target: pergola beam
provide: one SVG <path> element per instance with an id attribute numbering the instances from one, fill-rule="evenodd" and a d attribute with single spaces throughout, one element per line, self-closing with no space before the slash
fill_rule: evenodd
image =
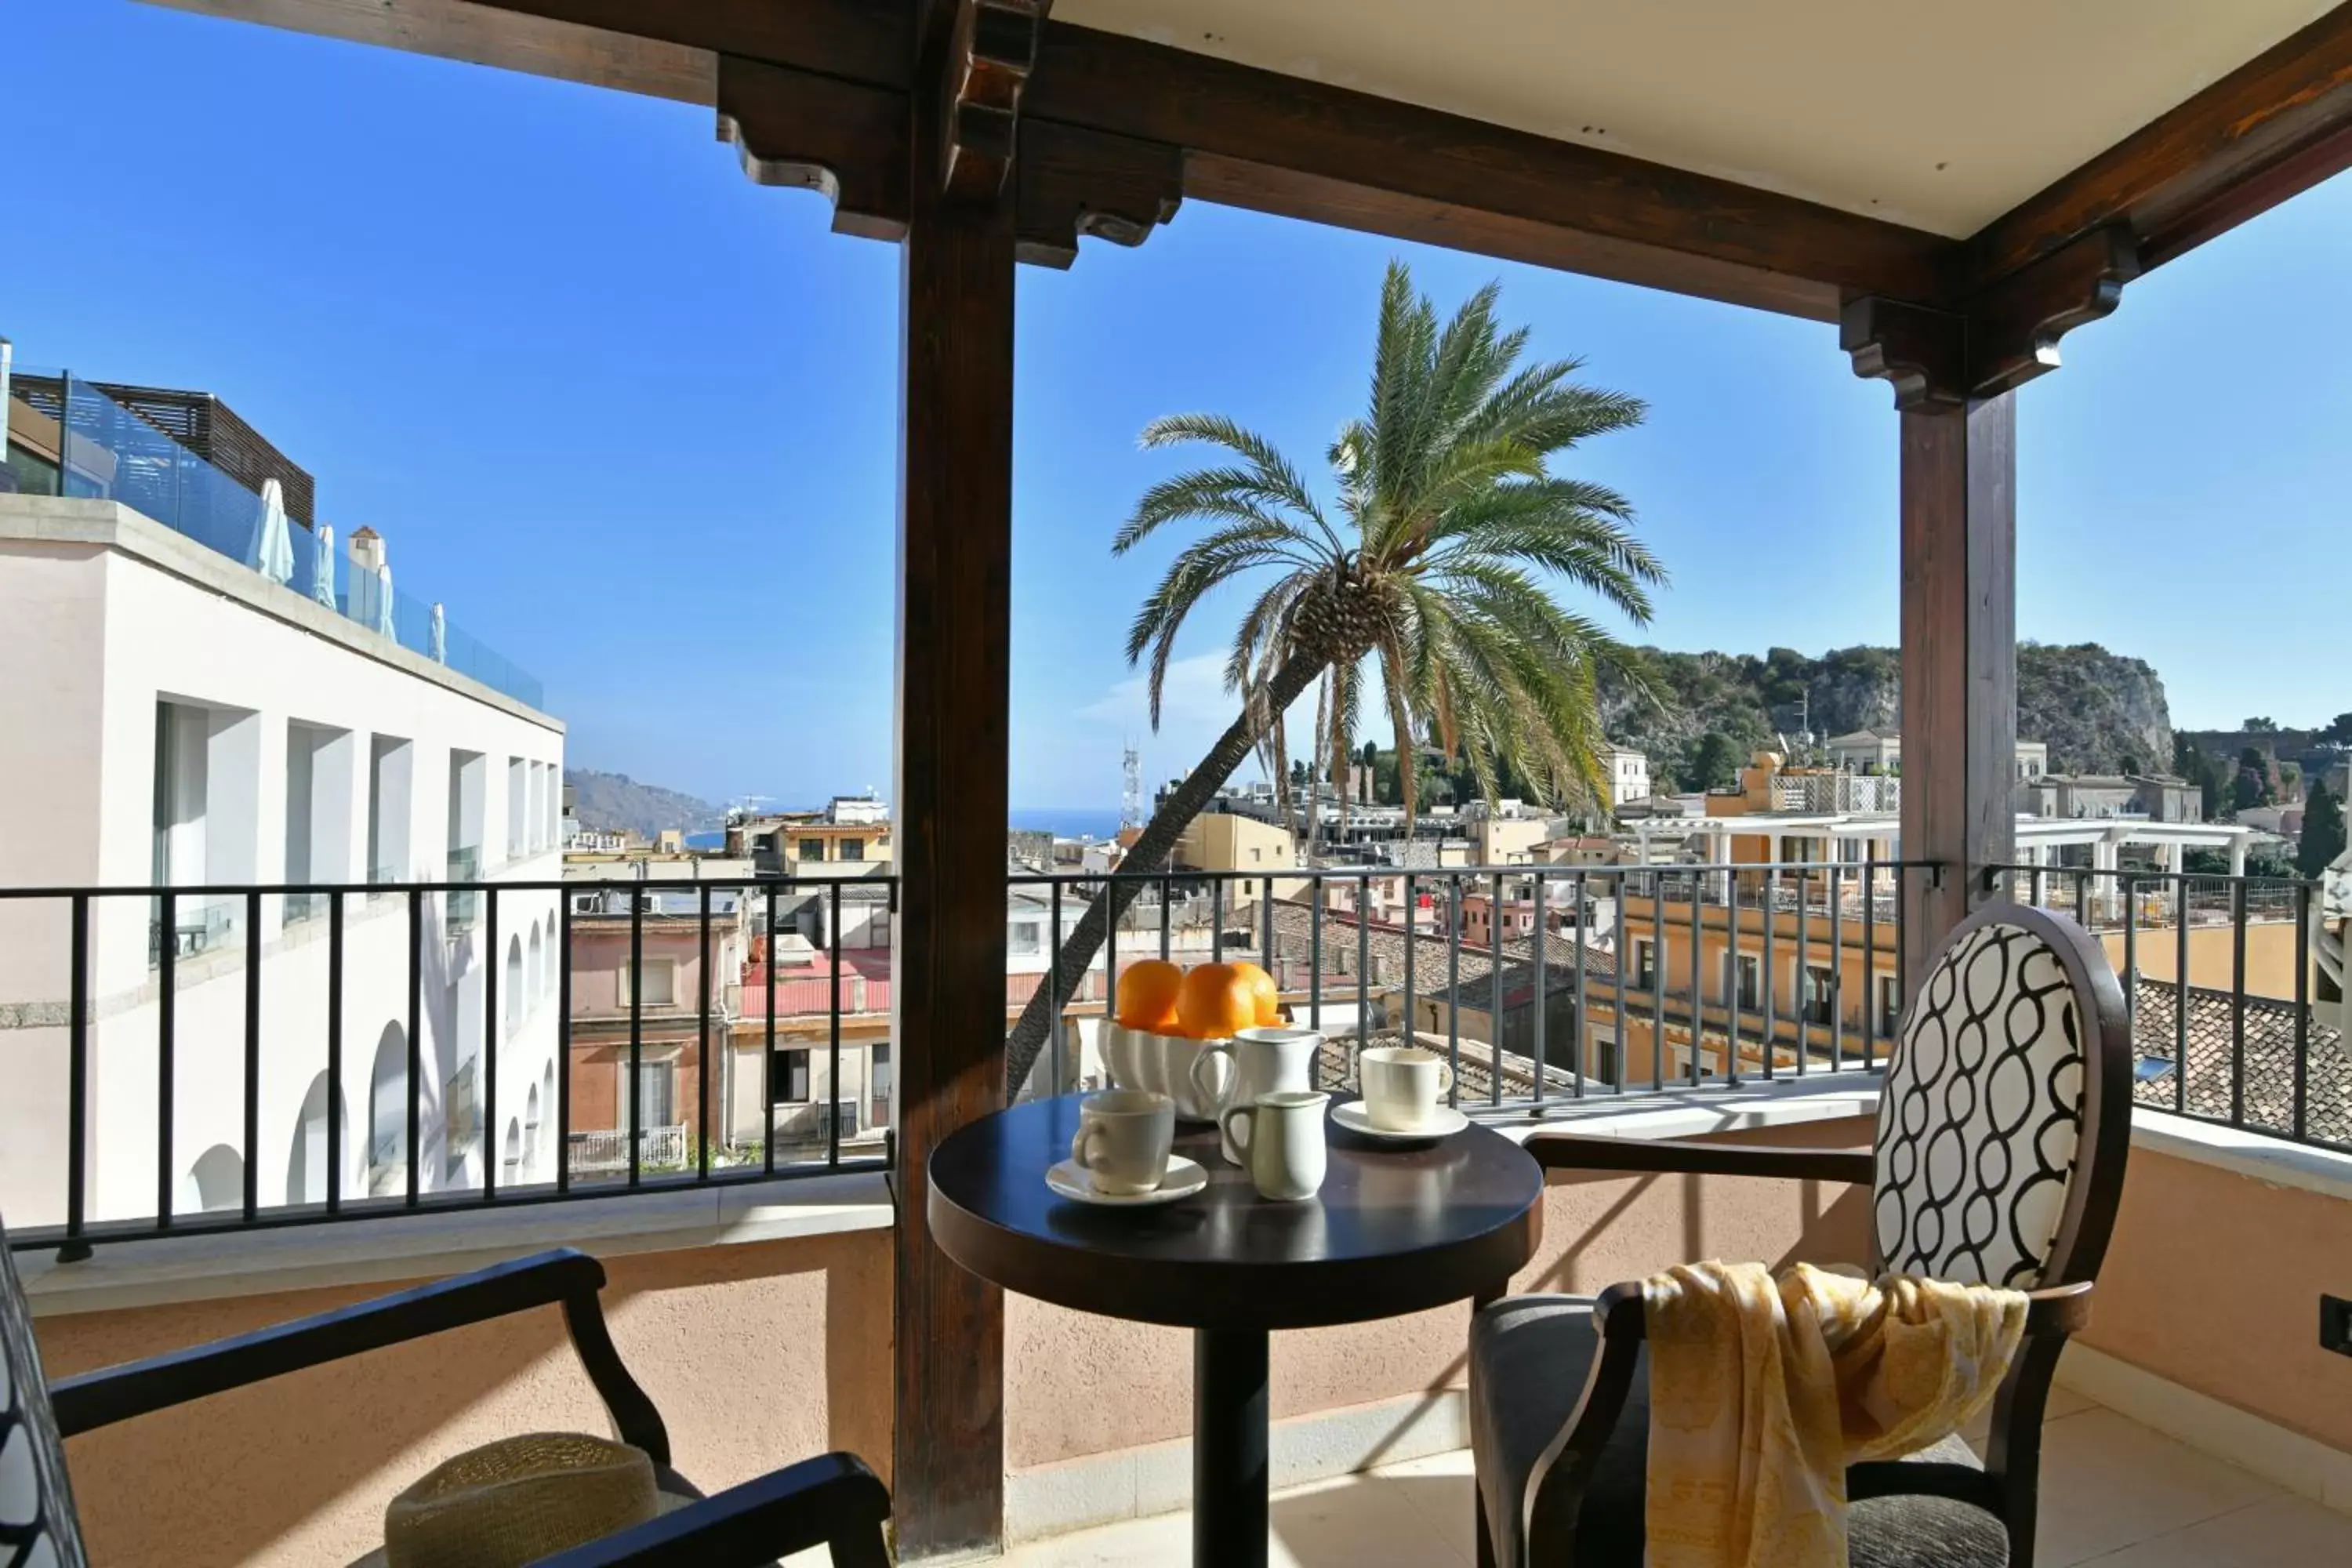
<path id="1" fill-rule="evenodd" d="M 2125 222 L 2140 244 L 2142 265 L 2153 267 L 2247 220 L 2352 163 L 2352 3 L 2340 5 L 2091 159 L 1990 225 L 1969 242 L 1973 279 L 1979 287 L 2008 276 L 2096 228 Z"/>
<path id="2" fill-rule="evenodd" d="M 2128 234 L 2141 268 L 2157 266 L 2352 164 L 2352 0 L 2193 96 L 1961 242 L 1730 181 L 1034 15 L 1031 0 L 992 0 L 967 12 L 992 37 L 1034 28 L 1035 68 L 1019 69 L 1022 50 L 981 49 L 971 120 L 982 155 L 977 166 L 951 159 L 949 178 L 1002 181 L 1013 120 L 1112 139 L 1124 175 L 1155 158 L 1181 169 L 1180 195 L 1826 321 L 1861 295 L 1956 310 L 2040 260 L 2101 229 Z M 866 0 L 153 0 L 159 4 L 696 101 L 717 101 L 717 58 L 728 56 L 903 96 L 912 77 L 913 25 L 907 6 Z M 1141 200 L 1130 178 L 1120 211 L 1076 229 L 1133 241 L 1173 205 Z M 1034 243 L 1024 231 L 1023 258 L 1066 265 L 1074 242 Z M 903 212 L 852 215 L 851 233 L 896 233 Z M 1059 208 L 1093 210 L 1065 176 L 1050 197 Z"/>
<path id="3" fill-rule="evenodd" d="M 1832 320 L 1840 292 L 1934 299 L 1942 292 L 1937 263 L 1952 243 L 1927 233 L 1707 175 L 1129 37 L 1049 22 L 1025 104 L 1028 116 L 1184 148 L 1188 195 L 1505 257 L 1529 255 L 1539 235 L 1554 248 L 1547 259 L 1582 264 L 1630 280 Z"/>

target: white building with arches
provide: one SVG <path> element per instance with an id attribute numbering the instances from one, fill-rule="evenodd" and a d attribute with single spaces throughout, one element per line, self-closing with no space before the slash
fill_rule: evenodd
<path id="1" fill-rule="evenodd" d="M 80 1089 L 84 1217 L 92 1224 L 242 1208 L 355 1202 L 554 1179 L 560 801 L 564 733 L 559 721 L 117 501 L 0 494 L 0 889 L 114 889 L 87 894 L 85 1070 Z M 75 899 L 0 897 L 0 1208 L 12 1230 L 61 1223 L 67 1213 L 75 1092 L 70 1010 Z M 541 889 L 446 892 L 449 881 L 548 884 Z M 338 895 L 294 893 L 288 884 L 352 888 Z"/>

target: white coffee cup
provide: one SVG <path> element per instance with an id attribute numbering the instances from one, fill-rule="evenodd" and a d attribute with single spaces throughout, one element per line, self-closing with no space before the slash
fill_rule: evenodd
<path id="1" fill-rule="evenodd" d="M 1218 1120 L 1224 1138 L 1244 1155 L 1243 1162 L 1260 1194 L 1271 1200 L 1294 1201 L 1315 1196 L 1324 1181 L 1328 1164 L 1324 1117 L 1329 1096 L 1324 1093 L 1286 1091 L 1259 1096 L 1250 1103 L 1228 1108 Z"/>
<path id="2" fill-rule="evenodd" d="M 1196 1092 L 1208 1093 L 1210 1087 L 1202 1080 L 1212 1058 L 1223 1057 L 1229 1065 L 1228 1082 L 1216 1101 L 1221 1109 L 1252 1103 L 1261 1096 L 1277 1092 L 1311 1092 L 1313 1062 L 1324 1037 L 1315 1030 L 1266 1026 L 1240 1030 L 1231 1041 L 1213 1042 L 1192 1062 L 1192 1083 Z M 1229 1163 L 1245 1164 L 1243 1155 L 1221 1131 L 1222 1152 Z"/>
<path id="3" fill-rule="evenodd" d="M 1365 1114 L 1376 1128 L 1407 1132 L 1426 1125 L 1433 1119 L 1440 1101 L 1454 1086 L 1451 1066 L 1434 1053 L 1415 1046 L 1383 1046 L 1366 1048 L 1360 1057 L 1360 1074 Z"/>
<path id="4" fill-rule="evenodd" d="M 1139 1089 L 1114 1089 L 1085 1097 L 1079 1104 L 1079 1126 L 1071 1144 L 1070 1160 L 1086 1172 L 1095 1191 L 1107 1194 L 1134 1194 L 1157 1191 L 1165 1176 L 1173 1140 L 1173 1108 L 1167 1096 Z"/>

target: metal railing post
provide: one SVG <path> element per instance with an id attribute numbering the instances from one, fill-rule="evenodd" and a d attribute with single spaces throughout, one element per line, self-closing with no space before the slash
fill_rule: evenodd
<path id="1" fill-rule="evenodd" d="M 698 1013 L 697 1063 L 698 1134 L 697 1181 L 709 1182 L 710 1173 L 709 1093 L 709 1030 L 712 982 L 712 965 L 710 938 L 711 885 L 700 879 L 698 867 Z"/>
<path id="2" fill-rule="evenodd" d="M 262 897 L 258 890 L 247 890 L 245 904 L 247 931 L 244 1019 L 243 1097 L 241 1205 L 244 1220 L 251 1225 L 258 1211 L 259 1123 L 262 942 L 261 938 Z"/>
<path id="3" fill-rule="evenodd" d="M 421 1194 L 421 1155 L 422 1004 L 423 892 L 420 887 L 411 887 L 408 898 L 408 1026 L 407 1042 L 404 1171 L 406 1206 L 413 1208 L 418 1205 Z"/>
<path id="4" fill-rule="evenodd" d="M 1049 995 L 1056 999 L 1050 1026 L 1048 1059 L 1050 1095 L 1060 1095 L 1066 1084 L 1066 1031 L 1068 1026 L 1065 1007 L 1060 1004 L 1061 989 L 1062 884 L 1058 879 L 1049 882 L 1048 957 L 1049 964 L 1047 982 L 1050 987 Z"/>
<path id="5" fill-rule="evenodd" d="M 1404 908 L 1403 982 L 1402 1022 L 1405 1033 L 1402 1037 L 1403 1043 L 1412 1043 L 1417 1031 L 1417 953 L 1419 940 L 1414 895 L 1414 875 L 1408 870 L 1402 881 Z"/>
<path id="6" fill-rule="evenodd" d="M 497 1068 L 499 1046 L 505 1027 L 500 991 L 503 966 L 499 937 L 497 885 L 491 884 L 483 889 L 486 973 L 483 999 L 484 1017 L 480 1104 L 482 1108 L 479 1140 L 483 1162 L 483 1194 L 486 1204 L 496 1199 L 498 1168 L 503 1162 L 504 1142 L 499 1131 L 497 1113 Z"/>
<path id="7" fill-rule="evenodd" d="M 1879 1000 L 1880 991 L 1875 937 L 1875 907 L 1876 876 L 1875 840 L 1865 839 L 1862 899 L 1863 918 L 1864 1022 L 1864 1067 L 1866 1070 L 1874 1066 L 1875 1047 L 1881 1026 Z M 1896 904 L 1898 908 L 1897 946 L 1900 945 L 1900 907 L 1904 900 L 1898 876 Z"/>
<path id="8" fill-rule="evenodd" d="M 629 954 L 629 1059 L 626 1099 L 629 1109 L 628 1184 L 633 1189 L 642 1184 L 643 1144 L 642 1063 L 643 919 L 646 892 L 634 886 L 629 892 L 630 909 Z"/>
<path id="9" fill-rule="evenodd" d="M 840 963 L 842 885 L 837 879 L 830 887 L 831 926 L 835 936 L 835 961 L 832 966 L 828 1047 L 829 1093 L 832 1102 L 827 1113 L 828 1128 L 827 1166 L 837 1167 L 840 1163 L 841 1036 L 842 1023 Z"/>
<path id="10" fill-rule="evenodd" d="M 68 1012 L 68 1105 L 66 1241 L 57 1256 L 61 1264 L 88 1258 L 91 1251 L 83 1238 L 86 1221 L 88 1157 L 89 995 L 89 991 L 90 895 L 78 891 L 70 900 Z"/>
<path id="11" fill-rule="evenodd" d="M 1742 1019 L 1741 912 L 1736 873 L 1727 876 L 1726 893 L 1727 969 L 1724 979 L 1727 1052 L 1725 1080 L 1727 1087 L 1737 1087 L 1741 1081 L 1738 1057 Z M 1700 1081 L 1695 1052 L 1693 1083 Z"/>
<path id="12" fill-rule="evenodd" d="M 775 1089 L 774 1073 L 776 1028 L 775 980 L 778 957 L 778 935 L 776 924 L 776 884 L 772 879 L 765 888 L 766 921 L 766 962 L 764 967 L 764 1034 L 761 1068 L 762 1103 L 761 1137 L 763 1174 L 772 1177 L 775 1170 Z"/>
<path id="13" fill-rule="evenodd" d="M 1831 1023 L 1832 1070 L 1843 1071 L 1844 1013 L 1842 1000 L 1844 977 L 1843 887 L 1843 863 L 1833 860 L 1830 867 L 1828 895 L 1828 915 L 1832 931 L 1831 984 L 1828 996 Z"/>
<path id="14" fill-rule="evenodd" d="M 1534 1102 L 1539 1109 L 1544 1103 L 1549 1064 L 1547 1052 L 1549 1000 L 1548 983 L 1549 915 L 1542 872 L 1538 869 L 1530 876 L 1534 930 L 1531 943 L 1534 960 L 1532 1082 Z M 1578 950 L 1581 951 L 1581 931 L 1579 927 Z"/>
<path id="15" fill-rule="evenodd" d="M 2188 1056 L 2190 955 L 2188 878 L 2186 872 L 2180 873 L 2179 897 L 2176 905 L 2176 943 L 2174 1111 L 2185 1113 L 2187 1103 Z"/>
<path id="16" fill-rule="evenodd" d="M 2313 883 L 2306 879 L 2294 884 L 2296 943 L 2295 950 L 2294 1043 L 2292 1121 L 2293 1135 L 2297 1142 L 2306 1141 L 2307 1127 L 2308 1079 L 2310 1047 L 2310 1020 L 2311 922 Z"/>
<path id="17" fill-rule="evenodd" d="M 555 1026 L 556 1089 L 558 1131 L 557 1194 L 568 1194 L 571 1185 L 572 1090 L 572 1067 L 571 1049 L 572 911 L 569 895 L 559 888 L 557 901 L 559 914 L 558 937 L 554 957 L 558 966 L 558 994 Z"/>
<path id="18" fill-rule="evenodd" d="M 1448 1062 L 1453 1086 L 1449 1091 L 1449 1105 L 1458 1107 L 1460 1097 L 1460 1032 L 1459 1015 L 1463 999 L 1460 973 L 1461 937 L 1465 915 L 1461 877 L 1458 873 L 1451 879 L 1446 1007 L 1448 1022 Z"/>
<path id="19" fill-rule="evenodd" d="M 344 897 L 339 892 L 328 895 L 328 979 L 326 1036 L 328 1082 L 326 1211 L 331 1216 L 341 1213 L 342 1200 L 343 1125 L 343 1030 Z"/>
<path id="20" fill-rule="evenodd" d="M 1358 991 L 1357 1019 L 1359 1086 L 1360 1089 L 1360 1053 L 1369 1041 L 1370 975 L 1369 910 L 1370 876 L 1367 872 L 1360 879 L 1357 894 L 1356 925 L 1358 940 L 1357 968 Z"/>
<path id="21" fill-rule="evenodd" d="M 2244 1124 L 2245 1079 L 2245 1017 L 2247 934 L 2247 881 L 2242 876 L 2231 879 L 2232 955 L 2231 1058 L 2231 1121 L 2233 1125 Z"/>
<path id="22" fill-rule="evenodd" d="M 167 888 L 159 896 L 158 1010 L 158 1105 L 156 1189 L 158 1230 L 169 1230 L 173 1220 L 173 1120 L 175 1111 L 176 938 L 176 894 Z"/>

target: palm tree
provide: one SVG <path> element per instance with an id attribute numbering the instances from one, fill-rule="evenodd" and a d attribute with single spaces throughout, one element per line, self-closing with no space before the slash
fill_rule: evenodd
<path id="1" fill-rule="evenodd" d="M 1308 780 L 1328 766 L 1344 822 L 1357 735 L 1374 682 L 1394 736 L 1408 830 L 1417 805 L 1422 737 L 1464 758 L 1489 800 L 1504 766 L 1548 803 L 1591 799 L 1601 791 L 1596 675 L 1606 666 L 1649 689 L 1637 656 L 1591 618 L 1560 606 L 1547 579 L 1564 579 L 1642 625 L 1664 571 L 1631 531 L 1631 504 L 1604 486 L 1547 473 L 1546 461 L 1588 437 L 1636 426 L 1645 411 L 1637 398 L 1575 384 L 1576 360 L 1518 366 L 1528 333 L 1497 327 L 1495 284 L 1477 291 L 1444 327 L 1401 263 L 1391 263 L 1382 289 L 1369 411 L 1341 428 L 1327 452 L 1337 494 L 1330 507 L 1265 438 L 1219 415 L 1179 415 L 1153 422 L 1140 437 L 1146 448 L 1195 442 L 1222 449 L 1223 459 L 1152 485 L 1112 542 L 1120 556 L 1172 523 L 1200 529 L 1138 611 L 1125 649 L 1130 665 L 1148 660 L 1151 721 L 1157 729 L 1166 671 L 1181 630 L 1210 591 L 1249 575 L 1267 579 L 1237 628 L 1224 673 L 1241 711 L 1202 762 L 1170 793 L 1121 865 L 1122 871 L 1157 871 L 1188 824 L 1255 748 L 1281 759 L 1286 712 L 1310 686 L 1322 683 Z M 1040 985 L 1008 1041 L 1008 1089 L 1018 1089 L 1076 984 L 1140 884 L 1120 879 L 1092 903 L 1062 950 L 1059 986 Z"/>

